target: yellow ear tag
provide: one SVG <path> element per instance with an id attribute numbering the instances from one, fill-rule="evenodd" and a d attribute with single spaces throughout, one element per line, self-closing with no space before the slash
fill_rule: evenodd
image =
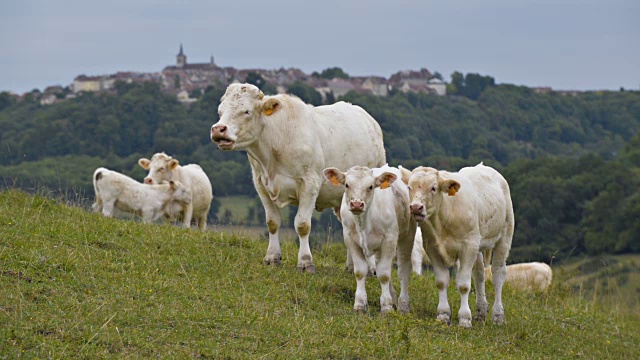
<path id="1" fill-rule="evenodd" d="M 451 186 L 448 191 L 448 195 L 450 196 L 454 196 L 456 194 L 457 190 L 454 186 Z"/>
<path id="2" fill-rule="evenodd" d="M 331 184 L 335 185 L 335 186 L 339 185 L 339 182 L 336 176 L 334 176 L 336 175 L 332 176 L 330 180 Z"/>
<path id="3" fill-rule="evenodd" d="M 272 114 L 273 113 L 273 109 L 267 109 L 266 111 L 265 109 L 265 114 L 268 116 Z"/>
<path id="4" fill-rule="evenodd" d="M 380 189 L 385 189 L 389 187 L 390 186 L 388 180 L 384 180 L 380 186 Z"/>

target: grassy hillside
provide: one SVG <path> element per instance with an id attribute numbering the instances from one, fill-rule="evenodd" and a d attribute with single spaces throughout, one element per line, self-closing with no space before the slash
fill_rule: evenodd
<path id="1" fill-rule="evenodd" d="M 640 322 L 637 316 L 603 310 L 562 288 L 563 279 L 556 278 L 555 284 L 547 295 L 525 295 L 505 289 L 504 298 L 507 324 L 501 327 L 475 322 L 473 328 L 467 330 L 434 322 L 437 296 L 432 274 L 420 278 L 412 274 L 410 289 L 413 311 L 408 315 L 379 316 L 379 285 L 375 279 L 368 279 L 369 312 L 365 315 L 352 313 L 355 279 L 343 270 L 345 251 L 341 244 L 313 243 L 317 274 L 301 274 L 295 271 L 297 248 L 294 242 L 283 243 L 283 265 L 277 268 L 262 266 L 262 260 L 267 243 L 252 238 L 212 232 L 201 233 L 167 225 L 146 225 L 129 220 L 114 220 L 17 191 L 0 192 L 0 354 L 9 358 L 139 357 L 186 358 L 424 358 L 429 357 L 460 358 L 557 358 L 577 356 L 600 359 L 637 358 L 640 339 Z M 452 285 L 449 290 L 455 322 L 459 299 Z M 488 288 L 489 300 L 494 292 Z"/>

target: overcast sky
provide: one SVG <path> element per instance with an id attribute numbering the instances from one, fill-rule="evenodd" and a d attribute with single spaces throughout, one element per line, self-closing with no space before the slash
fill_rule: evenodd
<path id="1" fill-rule="evenodd" d="M 156 72 L 173 63 L 181 42 L 189 62 L 208 62 L 212 54 L 217 65 L 241 68 L 299 68 L 308 73 L 337 65 L 351 75 L 377 75 L 387 77 L 400 70 L 425 68 L 442 73 L 448 82 L 453 71 L 474 72 L 495 77 L 496 82 L 532 86 L 551 86 L 557 89 L 640 89 L 640 0 L 550 0 L 546 1 L 518 0 L 365 1 L 361 0 L 286 1 L 274 0 L 253 1 L 235 0 L 222 1 L 78 0 L 0 0 L 0 89 L 19 93 L 56 84 L 67 86 L 78 74 L 95 75 L 127 71 Z"/>

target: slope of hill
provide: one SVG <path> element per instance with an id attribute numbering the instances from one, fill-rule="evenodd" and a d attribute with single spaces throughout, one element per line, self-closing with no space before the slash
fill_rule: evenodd
<path id="1" fill-rule="evenodd" d="M 640 322 L 637 316 L 607 311 L 570 293 L 558 277 L 547 295 L 520 294 L 506 288 L 503 296 L 507 318 L 506 326 L 475 322 L 473 328 L 467 330 L 434 322 L 437 294 L 432 276 L 412 277 L 410 287 L 412 313 L 405 315 L 379 316 L 379 284 L 376 279 L 367 279 L 369 311 L 366 315 L 352 313 L 355 279 L 343 270 L 345 250 L 341 244 L 315 244 L 314 253 L 318 274 L 302 274 L 295 271 L 296 245 L 292 242 L 283 244 L 283 265 L 277 268 L 263 266 L 261 261 L 267 243 L 250 238 L 211 232 L 201 233 L 167 225 L 145 225 L 135 221 L 109 219 L 41 197 L 13 190 L 0 192 L 0 354 L 10 358 L 128 357 L 275 358 L 391 358 L 459 357 L 562 358 L 576 356 L 601 359 L 637 358 L 640 339 Z M 455 322 L 459 299 L 451 285 L 450 298 Z M 493 291 L 489 287 L 488 295 L 491 302 Z"/>

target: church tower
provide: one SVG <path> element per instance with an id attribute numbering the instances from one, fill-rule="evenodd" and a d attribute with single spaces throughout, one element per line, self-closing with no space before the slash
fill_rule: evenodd
<path id="1" fill-rule="evenodd" d="M 186 55 L 183 52 L 183 47 L 181 42 L 180 46 L 180 50 L 178 55 L 177 56 L 177 60 L 176 65 L 178 68 L 182 68 L 186 65 L 187 59 Z"/>

